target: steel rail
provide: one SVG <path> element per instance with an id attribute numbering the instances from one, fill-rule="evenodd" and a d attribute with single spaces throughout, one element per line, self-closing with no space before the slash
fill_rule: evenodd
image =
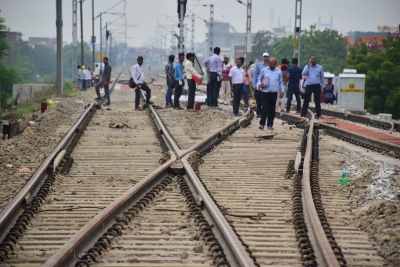
<path id="1" fill-rule="evenodd" d="M 228 124 L 219 129 L 215 131 L 211 134 L 189 148 L 181 151 L 182 155 L 182 156 L 186 155 L 192 151 L 201 150 L 206 147 L 211 143 L 218 139 L 219 137 L 225 133 L 230 131 L 239 121 L 245 118 L 252 112 L 250 108 L 249 108 L 245 114 L 242 115 L 244 116 L 239 117 Z"/>
<path id="2" fill-rule="evenodd" d="M 222 213 L 218 208 L 205 189 L 189 163 L 191 157 L 196 158 L 196 153 L 195 151 L 184 156 L 181 160 L 192 187 L 200 197 L 202 202 L 206 208 L 202 211 L 206 213 L 206 218 L 215 226 L 213 229 L 214 233 L 218 238 L 232 266 L 253 266 L 253 260 L 251 259 L 229 224 L 224 217 Z"/>
<path id="3" fill-rule="evenodd" d="M 314 114 L 312 114 L 312 118 L 310 122 L 309 127 L 307 138 L 307 143 L 306 150 L 304 158 L 303 167 L 303 192 L 307 216 L 309 220 L 311 226 L 309 230 L 316 242 L 317 247 L 314 247 L 314 251 L 315 250 L 322 255 L 322 259 L 317 259 L 317 261 L 322 260 L 324 265 L 330 267 L 338 267 L 340 266 L 338 262 L 327 238 L 318 216 L 314 202 L 312 194 L 310 181 L 310 177 L 312 154 L 312 148 L 314 124 Z"/>
<path id="4" fill-rule="evenodd" d="M 17 219 L 25 209 L 27 205 L 33 198 L 48 175 L 47 171 L 49 167 L 60 152 L 61 151 L 67 148 L 79 130 L 80 126 L 82 125 L 89 113 L 93 111 L 93 109 L 95 102 L 92 102 L 89 107 L 85 110 L 78 120 L 71 128 L 61 141 L 40 166 L 35 172 L 27 183 L 14 198 L 5 208 L 0 214 L 0 239 L 1 241 L 12 227 Z"/>
<path id="5" fill-rule="evenodd" d="M 176 160 L 176 156 L 170 153 L 171 158 L 165 163 L 144 178 L 115 200 L 87 223 L 66 243 L 49 259 L 46 262 L 42 267 L 70 266 L 74 266 L 74 264 L 77 260 L 77 256 L 88 248 L 92 246 L 96 241 L 114 222 L 115 217 L 138 201 L 160 181 L 168 175 L 168 169 Z"/>
<path id="6" fill-rule="evenodd" d="M 48 267 L 53 266 L 70 266 L 77 261 L 76 257 L 86 249 L 93 245 L 103 232 L 111 226 L 115 217 L 137 201 L 145 194 L 159 181 L 167 174 L 168 170 L 173 164 L 178 163 L 177 159 L 183 156 L 181 151 L 164 125 L 153 106 L 149 104 L 149 107 L 158 127 L 162 133 L 163 138 L 174 151 L 176 155 L 170 152 L 171 157 L 169 161 L 150 174 L 139 183 L 118 198 L 97 215 L 80 230 L 42 266 Z M 202 198 L 205 204 L 207 216 L 218 226 L 213 230 L 218 232 L 218 238 L 223 238 L 222 246 L 226 249 L 225 252 L 230 257 L 228 258 L 236 264 L 231 266 L 252 266 L 252 261 L 218 208 L 208 195 L 198 179 L 190 178 L 191 182 L 196 185 L 196 190 Z M 230 125 L 234 125 L 242 118 L 238 118 L 229 124 L 223 127 L 206 138 L 209 141 L 219 137 L 221 131 L 226 131 L 230 129 Z M 194 172 L 187 160 L 182 161 L 188 174 L 190 173 L 189 177 L 193 177 Z M 201 143 L 207 142 L 203 140 L 196 147 L 201 147 Z"/>
<path id="7" fill-rule="evenodd" d="M 391 130 L 396 129 L 396 130 L 400 130 L 400 123 L 388 121 L 388 120 L 377 119 L 361 115 L 354 114 L 345 112 L 331 110 L 325 109 L 321 109 L 323 115 L 332 116 L 337 118 L 366 124 L 377 124 L 380 126 L 391 126 L 385 129 Z M 310 107 L 310 109 L 314 111 L 315 109 L 316 108 Z"/>
<path id="8" fill-rule="evenodd" d="M 390 143 L 376 139 L 366 136 L 353 132 L 330 125 L 322 122 L 318 122 L 318 123 L 321 127 L 322 128 L 327 130 L 331 132 L 354 140 L 360 142 L 388 151 L 392 151 L 396 154 L 400 156 L 400 146 L 395 144 Z"/>
<path id="9" fill-rule="evenodd" d="M 36 194 L 48 175 L 48 170 L 54 160 L 60 152 L 68 147 L 74 138 L 90 112 L 92 112 L 96 102 L 91 102 L 84 112 L 59 143 L 35 172 L 27 183 L 13 199 L 4 209 L 0 214 L 0 244 L 9 231 L 13 226 L 19 217 Z M 124 68 L 114 81 L 111 87 L 110 92 L 112 91 Z"/>

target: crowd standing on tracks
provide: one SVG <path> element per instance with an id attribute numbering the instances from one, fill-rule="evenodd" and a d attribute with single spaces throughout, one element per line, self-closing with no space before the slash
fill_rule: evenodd
<path id="1" fill-rule="evenodd" d="M 255 64 L 244 65 L 244 57 L 237 58 L 233 67 L 229 62 L 229 56 L 224 56 L 222 61 L 220 55 L 221 51 L 220 47 L 215 47 L 212 55 L 202 62 L 206 72 L 207 82 L 207 94 L 206 103 L 209 108 L 220 109 L 218 102 L 227 105 L 232 104 L 233 116 L 240 116 L 239 109 L 241 98 L 244 102 L 244 108 L 249 107 L 249 99 L 255 98 L 257 118 L 260 118 L 259 128 L 263 130 L 266 125 L 269 130 L 273 130 L 273 123 L 275 115 L 275 111 L 280 109 L 280 112 L 290 112 L 293 95 L 297 103 L 296 115 L 300 113 L 303 118 L 306 114 L 311 97 L 314 94 L 317 120 L 321 117 L 320 92 L 325 92 L 326 103 L 334 104 L 334 88 L 332 84 L 332 79 L 328 79 L 328 84 L 325 85 L 323 67 L 317 63 L 317 58 L 314 54 L 303 70 L 298 65 L 298 58 L 293 58 L 290 65 L 286 58 L 281 59 L 281 64 L 277 67 L 277 59 L 271 58 L 268 52 L 262 53 L 262 61 Z M 173 108 L 177 110 L 183 110 L 179 102 L 186 80 L 188 85 L 188 96 L 187 111 L 193 111 L 195 102 L 196 80 L 201 80 L 201 76 L 194 66 L 195 53 L 187 52 L 185 61 L 185 53 L 179 53 L 177 62 L 174 67 L 175 55 L 168 56 L 168 62 L 165 67 L 167 86 L 165 98 L 165 108 Z M 135 110 L 144 110 L 139 106 L 140 98 L 140 88 L 146 92 L 146 104 L 150 104 L 151 90 L 144 81 L 145 76 L 142 67 L 144 57 L 138 57 L 138 63 L 131 68 L 131 79 L 135 86 L 136 91 L 135 104 Z M 304 98 L 304 104 L 301 103 L 301 98 Z M 174 99 L 171 98 L 174 93 Z"/>

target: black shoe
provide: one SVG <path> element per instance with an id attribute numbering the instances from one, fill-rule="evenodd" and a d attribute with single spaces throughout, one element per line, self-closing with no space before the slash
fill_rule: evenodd
<path id="1" fill-rule="evenodd" d="M 103 99 L 98 97 L 93 99 L 99 101 Z"/>
<path id="2" fill-rule="evenodd" d="M 103 105 L 107 106 L 110 106 L 110 103 L 108 102 L 105 104 Z"/>

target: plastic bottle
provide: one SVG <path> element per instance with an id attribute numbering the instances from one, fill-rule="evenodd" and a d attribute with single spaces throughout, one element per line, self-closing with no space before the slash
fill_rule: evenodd
<path id="1" fill-rule="evenodd" d="M 331 172 L 331 175 L 334 176 L 346 177 L 348 175 L 346 174 L 350 174 L 352 173 L 345 170 L 335 170 Z"/>
<path id="2" fill-rule="evenodd" d="M 341 185 L 345 185 L 350 181 L 346 178 L 340 178 L 339 180 L 339 184 Z"/>

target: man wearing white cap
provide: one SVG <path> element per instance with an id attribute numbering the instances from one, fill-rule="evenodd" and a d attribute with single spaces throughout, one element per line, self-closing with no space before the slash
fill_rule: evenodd
<path id="1" fill-rule="evenodd" d="M 264 54 L 263 52 L 263 61 L 257 63 L 252 80 L 252 86 L 255 90 L 254 89 L 255 98 L 257 105 L 257 118 L 260 118 L 261 116 L 261 108 L 262 104 L 261 95 L 261 91 L 257 86 L 257 80 L 263 68 L 268 67 L 269 63 L 269 53 L 265 52 Z"/>

